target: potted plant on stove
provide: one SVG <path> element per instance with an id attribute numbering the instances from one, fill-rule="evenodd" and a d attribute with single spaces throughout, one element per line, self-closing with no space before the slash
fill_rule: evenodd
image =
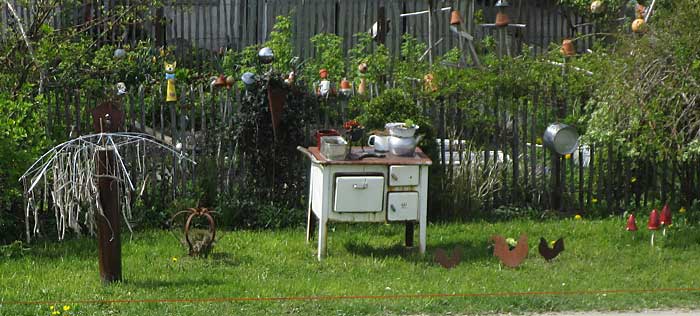
<path id="1" fill-rule="evenodd" d="M 354 120 L 350 120 L 343 123 L 343 127 L 345 131 L 345 136 L 351 146 L 354 142 L 359 142 L 362 147 L 364 147 L 362 141 L 364 134 L 364 127 L 362 127 L 358 121 Z"/>
<path id="2" fill-rule="evenodd" d="M 402 137 L 413 137 L 420 126 L 416 125 L 412 119 L 407 119 L 403 122 L 391 123 L 387 123 L 385 126 L 391 136 Z"/>

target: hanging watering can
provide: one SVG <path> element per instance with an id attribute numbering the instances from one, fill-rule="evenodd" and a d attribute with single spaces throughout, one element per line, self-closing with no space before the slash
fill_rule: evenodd
<path id="1" fill-rule="evenodd" d="M 547 127 L 543 136 L 543 142 L 545 146 L 557 154 L 562 155 L 572 154 L 579 146 L 579 136 L 575 128 L 562 123 L 556 123 Z"/>

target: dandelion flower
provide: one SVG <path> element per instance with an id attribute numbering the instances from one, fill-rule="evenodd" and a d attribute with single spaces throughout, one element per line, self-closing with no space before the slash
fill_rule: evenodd
<path id="1" fill-rule="evenodd" d="M 681 207 L 679 210 L 679 213 L 685 213 L 686 212 L 686 208 L 685 207 Z"/>
<path id="2" fill-rule="evenodd" d="M 591 201 L 593 203 L 597 203 L 598 201 L 598 199 L 594 198 L 592 198 Z"/>
<path id="3" fill-rule="evenodd" d="M 50 310 L 55 310 L 55 306 L 53 305 L 51 305 L 50 308 Z"/>
<path id="4" fill-rule="evenodd" d="M 553 240 L 551 241 L 550 242 L 550 247 L 553 247 L 555 245 L 556 241 L 557 240 Z"/>
<path id="5" fill-rule="evenodd" d="M 582 218 L 583 217 L 579 214 L 576 214 L 574 218 L 576 220 L 581 220 Z"/>
<path id="6" fill-rule="evenodd" d="M 64 305 L 63 308 L 64 311 L 69 311 L 71 308 L 72 307 L 68 305 Z"/>
<path id="7" fill-rule="evenodd" d="M 637 180 L 637 178 L 636 177 L 632 177 L 630 180 L 631 183 L 635 183 Z"/>
<path id="8" fill-rule="evenodd" d="M 60 315 L 60 311 L 55 310 L 53 311 L 52 311 L 51 315 Z"/>
<path id="9" fill-rule="evenodd" d="M 171 260 L 173 262 L 177 262 L 178 260 L 178 258 L 176 257 L 172 257 Z"/>
<path id="10" fill-rule="evenodd" d="M 571 154 L 567 154 L 565 155 L 564 156 L 565 159 L 570 159 L 572 155 Z"/>

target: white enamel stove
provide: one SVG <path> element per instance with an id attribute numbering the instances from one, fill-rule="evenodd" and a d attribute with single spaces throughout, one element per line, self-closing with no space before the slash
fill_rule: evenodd
<path id="1" fill-rule="evenodd" d="M 425 253 L 427 206 L 428 166 L 433 162 L 417 147 L 415 157 L 399 157 L 388 154 L 383 158 L 367 158 L 360 160 L 349 160 L 335 161 L 327 160 L 315 147 L 298 149 L 308 155 L 311 161 L 309 204 L 307 223 L 307 243 L 311 238 L 314 229 L 312 213 L 318 220 L 318 260 L 322 259 L 326 253 L 327 225 L 328 221 L 341 222 L 395 222 L 406 223 L 406 245 L 413 246 L 413 223 L 419 222 L 419 252 Z M 353 153 L 361 149 L 353 148 Z"/>

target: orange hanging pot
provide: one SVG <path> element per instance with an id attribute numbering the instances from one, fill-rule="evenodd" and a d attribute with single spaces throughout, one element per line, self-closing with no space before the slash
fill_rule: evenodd
<path id="1" fill-rule="evenodd" d="M 453 25 L 457 25 L 461 24 L 462 19 L 461 18 L 460 12 L 455 10 L 451 12 L 451 17 L 450 24 Z"/>
<path id="2" fill-rule="evenodd" d="M 571 57 L 576 55 L 576 50 L 574 46 L 573 41 L 569 39 L 564 39 L 562 43 L 562 47 L 561 47 L 560 51 L 563 55 L 567 57 Z"/>
<path id="3" fill-rule="evenodd" d="M 495 25 L 498 27 L 504 27 L 510 24 L 510 19 L 508 15 L 504 12 L 497 12 L 496 17 Z"/>

